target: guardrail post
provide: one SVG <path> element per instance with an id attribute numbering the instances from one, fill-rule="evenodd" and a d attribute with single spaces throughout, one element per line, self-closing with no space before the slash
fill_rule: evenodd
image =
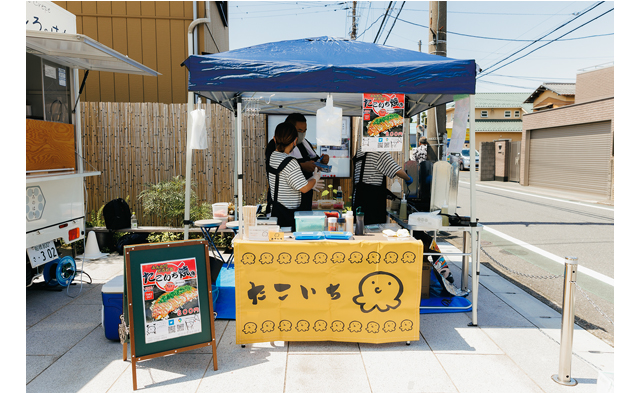
<path id="1" fill-rule="evenodd" d="M 577 381 L 571 378 L 571 368 L 572 348 L 574 325 L 574 319 L 575 313 L 574 308 L 576 280 L 577 276 L 577 257 L 565 257 L 564 287 L 563 294 L 563 307 L 562 314 L 561 337 L 558 374 L 551 377 L 556 383 L 568 386 L 572 386 L 577 385 Z"/>

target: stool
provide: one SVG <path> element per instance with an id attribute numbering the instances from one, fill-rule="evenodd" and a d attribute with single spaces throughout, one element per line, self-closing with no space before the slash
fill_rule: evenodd
<path id="1" fill-rule="evenodd" d="M 227 222 L 227 228 L 233 230 L 234 234 L 234 236 L 237 235 L 237 232 L 239 228 L 239 222 L 237 221 L 233 221 L 231 222 Z M 227 268 L 233 266 L 234 250 L 233 248 L 232 248 L 230 256 L 227 262 Z"/>
<path id="2" fill-rule="evenodd" d="M 222 220 L 214 219 L 205 219 L 203 220 L 199 220 L 194 223 L 194 225 L 200 228 L 202 232 L 204 237 L 209 244 L 210 248 L 213 248 L 217 253 L 220 258 L 224 263 L 224 259 L 221 253 L 217 248 L 214 242 L 214 238 L 217 233 L 218 229 L 222 222 Z M 213 234 L 210 233 L 211 229 L 215 230 Z"/>

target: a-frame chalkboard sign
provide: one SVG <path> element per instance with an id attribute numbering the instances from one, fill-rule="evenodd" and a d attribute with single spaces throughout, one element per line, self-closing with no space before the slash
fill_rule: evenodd
<path id="1" fill-rule="evenodd" d="M 212 350 L 214 370 L 218 370 L 214 325 L 208 245 L 205 240 L 185 241 L 125 246 L 124 251 L 125 259 L 125 285 L 123 298 L 125 318 L 129 325 L 133 382 L 133 390 L 137 390 L 136 362 L 177 353 L 211 345 Z M 127 343 L 123 341 L 123 360 L 127 359 Z"/>

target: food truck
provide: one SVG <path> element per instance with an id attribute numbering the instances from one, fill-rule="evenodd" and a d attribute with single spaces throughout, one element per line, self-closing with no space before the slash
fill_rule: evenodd
<path id="1" fill-rule="evenodd" d="M 82 126 L 78 103 L 85 82 L 92 71 L 107 71 L 152 76 L 158 76 L 157 72 L 84 35 L 76 34 L 76 16 L 51 2 L 26 2 L 26 9 L 26 257 L 26 285 L 30 286 L 37 277 L 43 276 L 50 285 L 69 284 L 75 271 L 74 259 L 60 259 L 57 249 L 61 242 L 68 244 L 82 240 L 85 236 L 85 178 L 91 176 L 99 176 L 100 172 L 87 168 L 82 151 Z M 80 80 L 80 69 L 84 74 Z"/>

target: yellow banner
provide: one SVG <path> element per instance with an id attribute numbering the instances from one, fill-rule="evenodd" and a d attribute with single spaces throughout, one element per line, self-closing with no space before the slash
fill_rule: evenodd
<path id="1" fill-rule="evenodd" d="M 309 241 L 255 242 L 242 240 L 237 237 L 235 242 L 236 340 L 238 344 L 276 341 L 335 341 L 378 343 L 418 340 L 419 336 L 419 310 L 423 246 L 421 242 L 413 239 L 402 241 L 389 241 L 377 234 L 372 241 Z"/>

